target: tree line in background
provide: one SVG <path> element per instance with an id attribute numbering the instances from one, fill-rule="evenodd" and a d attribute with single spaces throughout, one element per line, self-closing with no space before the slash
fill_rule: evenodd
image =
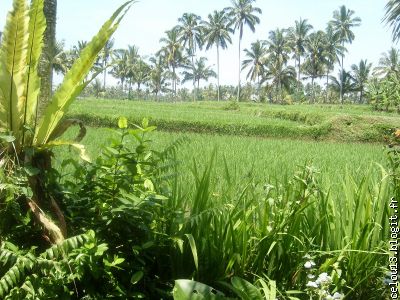
<path id="1" fill-rule="evenodd" d="M 151 56 L 140 55 L 138 47 L 133 45 L 125 49 L 114 49 L 114 41 L 110 40 L 99 56 L 92 73 L 103 73 L 102 79 L 98 78 L 86 89 L 85 94 L 97 97 L 137 99 L 178 100 L 221 100 L 264 101 L 274 103 L 306 102 L 313 103 L 333 103 L 337 102 L 372 103 L 376 109 L 388 109 L 400 106 L 397 94 L 399 79 L 399 49 L 393 48 L 383 54 L 375 69 L 366 59 L 352 65 L 350 70 L 344 69 L 344 59 L 347 52 L 346 45 L 351 44 L 355 38 L 353 29 L 361 24 L 361 19 L 355 16 L 355 12 L 343 6 L 333 12 L 332 20 L 328 22 L 325 30 L 315 30 L 306 18 L 297 20 L 292 28 L 278 28 L 269 32 L 268 40 L 257 40 L 248 48 L 243 50 L 244 58 L 241 58 L 241 42 L 246 26 L 254 33 L 256 25 L 260 23 L 261 10 L 253 5 L 255 0 L 234 0 L 231 7 L 209 14 L 206 20 L 193 13 L 184 13 L 178 20 L 178 25 L 165 32 L 165 36 L 160 39 L 161 49 Z M 238 33 L 239 48 L 238 55 L 238 86 L 221 86 L 219 78 L 220 72 L 219 59 L 221 50 L 227 49 L 235 33 Z M 56 73 L 65 74 L 87 43 L 80 40 L 72 49 L 66 50 L 63 42 L 58 42 L 50 49 L 45 49 L 47 58 Z M 198 56 L 198 50 L 215 48 L 217 57 L 216 70 L 207 64 L 207 58 Z M 108 73 L 118 80 L 118 86 L 107 86 L 107 77 Z M 209 85 L 200 89 L 200 83 L 208 80 L 217 77 L 217 85 Z M 247 82 L 241 90 L 241 71 L 245 71 Z M 182 86 L 186 82 L 190 82 L 194 85 L 191 90 Z M 335 66 L 340 72 L 334 77 Z M 390 1 L 386 9 L 390 13 Z"/>

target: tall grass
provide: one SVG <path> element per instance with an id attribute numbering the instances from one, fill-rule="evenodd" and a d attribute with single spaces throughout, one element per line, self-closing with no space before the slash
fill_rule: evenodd
<path id="1" fill-rule="evenodd" d="M 273 181 L 263 185 L 251 178 L 239 184 L 231 184 L 232 174 L 227 170 L 224 174 L 212 172 L 215 156 L 208 162 L 203 164 L 202 171 L 194 163 L 193 172 L 195 184 L 188 192 L 184 180 L 173 182 L 177 185 L 171 194 L 170 210 L 182 212 L 178 217 L 170 216 L 167 234 L 175 237 L 183 243 L 185 234 L 190 234 L 196 243 L 196 252 L 199 268 L 194 268 L 192 247 L 187 245 L 183 254 L 172 256 L 172 263 L 176 268 L 176 277 L 190 277 L 209 284 L 235 276 L 239 276 L 256 280 L 256 274 L 276 280 L 280 288 L 286 290 L 294 289 L 305 290 L 306 275 L 304 255 L 309 255 L 316 260 L 319 273 L 328 272 L 335 279 L 334 286 L 354 299 L 383 299 L 384 288 L 382 280 L 388 260 L 387 245 L 389 230 L 387 205 L 390 197 L 389 176 L 382 167 L 373 166 L 357 185 L 349 174 L 345 175 L 343 181 L 344 197 L 338 197 L 334 190 L 325 189 L 320 183 L 314 167 L 304 166 L 292 176 L 283 181 Z M 213 193 L 213 177 L 217 177 L 225 188 L 218 194 Z M 373 173 L 379 171 L 379 180 L 374 180 Z"/>

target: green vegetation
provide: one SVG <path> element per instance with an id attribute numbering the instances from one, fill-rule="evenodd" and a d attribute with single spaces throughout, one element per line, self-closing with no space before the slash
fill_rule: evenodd
<path id="1" fill-rule="evenodd" d="M 374 88 L 366 83 L 371 66 L 364 60 L 352 68 L 355 78 L 343 69 L 345 44 L 355 39 L 351 29 L 361 22 L 345 5 L 336 11 L 327 31 L 308 33 L 312 28 L 305 20 L 297 22 L 296 29 L 272 31 L 268 43 L 258 43 L 247 52 L 250 79 L 258 81 L 258 93 L 263 83 L 271 102 L 292 103 L 292 97 L 308 97 L 311 104 L 330 93 L 328 83 L 324 94 L 313 82 L 322 74 L 328 79 L 336 58 L 340 56 L 341 76 L 331 80 L 342 103 L 359 92 L 358 102 L 362 103 L 364 94 L 374 97 L 375 110 L 365 105 L 269 105 L 257 103 L 215 102 L 171 103 L 85 99 L 72 103 L 88 84 L 104 71 L 103 84 L 98 79 L 93 86 L 99 89 L 106 86 L 106 73 L 113 43 L 110 39 L 133 1 L 128 1 L 118 9 L 89 43 L 83 41 L 68 55 L 55 47 L 56 0 L 16 0 L 7 20 L 0 50 L 0 298 L 5 299 L 201 299 L 281 300 L 332 299 L 395 299 L 399 288 L 392 287 L 398 275 L 393 266 L 397 258 L 389 248 L 389 240 L 397 238 L 398 226 L 392 223 L 400 197 L 400 121 L 393 109 L 398 103 L 398 52 L 393 50 L 381 61 L 378 71 L 384 75 L 373 80 Z M 208 24 L 193 14 L 185 14 L 162 41 L 163 47 L 154 62 L 158 68 L 149 67 L 133 46 L 116 52 L 110 72 L 121 80 L 121 92 L 131 96 L 132 85 L 137 84 L 137 93 L 150 77 L 156 94 L 166 92 L 165 80 L 171 79 L 173 98 L 177 100 L 178 71 L 184 60 L 184 47 L 188 46 L 193 66 L 186 66 L 185 78 L 196 83 L 215 75 L 202 58 L 195 61 L 196 46 L 201 47 L 204 31 L 208 47 L 226 48 L 234 30 L 239 30 L 239 49 L 245 24 L 253 30 L 261 10 L 253 6 L 254 0 L 235 0 L 232 7 L 210 15 Z M 52 73 L 56 60 L 65 74 L 63 83 L 51 94 Z M 387 6 L 387 20 L 396 26 L 393 16 L 397 0 Z M 300 72 L 310 76 L 312 84 L 303 91 Z M 296 68 L 287 64 L 294 50 L 299 76 L 296 82 Z M 240 69 L 236 100 L 252 87 L 240 87 Z M 334 50 L 328 54 L 324 44 L 330 35 Z M 39 77 L 40 59 L 47 64 Z M 268 47 L 269 62 L 262 61 Z M 68 59 L 64 66 L 55 57 Z M 220 84 L 215 95 L 220 99 Z M 389 145 L 384 152 L 383 140 Z M 47 52 L 42 54 L 43 43 Z"/>
<path id="2" fill-rule="evenodd" d="M 349 106 L 327 105 L 316 106 L 304 105 L 283 106 L 244 103 L 239 105 L 219 104 L 211 102 L 185 103 L 169 103 L 119 101 L 92 99 L 86 99 L 81 101 L 77 101 L 71 109 L 70 117 L 82 120 L 85 124 L 98 127 L 114 127 L 121 112 L 133 123 L 139 123 L 143 117 L 149 118 L 151 123 L 157 125 L 159 130 L 176 131 L 185 131 L 201 133 L 213 133 L 229 135 L 234 135 L 268 137 L 276 137 L 340 141 L 357 142 L 382 142 L 390 129 L 400 127 L 400 122 L 396 114 L 388 114 L 372 111 L 369 106 Z M 90 107 L 96 107 L 95 111 Z"/>

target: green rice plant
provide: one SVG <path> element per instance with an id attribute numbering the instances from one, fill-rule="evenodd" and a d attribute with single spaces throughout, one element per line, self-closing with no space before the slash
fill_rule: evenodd
<path id="1" fill-rule="evenodd" d="M 238 187 L 233 188 L 228 185 L 231 175 L 227 173 L 217 179 L 224 182 L 225 189 L 219 190 L 219 194 L 213 194 L 212 161 L 205 165 L 201 173 L 196 166 L 192 169 L 195 183 L 192 193 L 187 194 L 181 208 L 183 213 L 179 220 L 170 220 L 177 223 L 169 235 L 181 237 L 190 232 L 196 242 L 198 269 L 188 262 L 193 261 L 191 251 L 183 249 L 183 254 L 171 258 L 177 272 L 174 277 L 189 276 L 209 284 L 235 276 L 254 279 L 253 274 L 265 274 L 270 278 L 276 280 L 282 289 L 305 289 L 304 255 L 312 254 L 321 266 L 319 272 L 328 271 L 335 275 L 337 286 L 349 296 L 359 299 L 366 297 L 377 297 L 383 290 L 382 276 L 387 262 L 388 220 L 388 212 L 385 203 L 390 192 L 389 179 L 385 170 L 379 166 L 382 172 L 379 182 L 372 180 L 372 170 L 357 185 L 350 175 L 345 175 L 344 183 L 345 198 L 336 197 L 332 191 L 324 191 L 318 180 L 316 170 L 311 167 L 304 167 L 294 176 L 284 181 L 278 181 L 262 186 L 250 178 Z M 372 282 L 376 285 L 373 291 L 369 287 Z"/>

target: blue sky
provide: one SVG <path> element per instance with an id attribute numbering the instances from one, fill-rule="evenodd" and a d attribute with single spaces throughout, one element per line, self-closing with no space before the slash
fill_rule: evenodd
<path id="1" fill-rule="evenodd" d="M 332 17 L 333 11 L 343 4 L 355 11 L 355 15 L 363 19 L 360 27 L 354 29 L 355 39 L 352 45 L 348 45 L 348 53 L 345 58 L 345 66 L 349 67 L 352 63 L 357 63 L 362 59 L 367 59 L 376 66 L 382 52 L 389 50 L 392 45 L 390 29 L 381 22 L 386 1 L 368 0 L 285 0 L 274 1 L 257 0 L 255 5 L 262 9 L 261 23 L 256 27 L 256 32 L 252 33 L 249 29 L 245 29 L 242 47 L 247 49 L 256 39 L 267 39 L 269 31 L 279 28 L 293 26 L 295 21 L 300 18 L 309 20 L 316 30 L 325 29 L 327 23 Z M 163 36 L 164 32 L 177 24 L 177 20 L 184 12 L 193 12 L 205 19 L 213 10 L 218 10 L 230 5 L 230 0 L 142 0 L 134 4 L 115 35 L 115 46 L 119 48 L 134 44 L 138 46 L 141 55 L 148 55 L 153 54 L 160 48 L 159 39 Z M 58 0 L 58 20 L 57 31 L 58 39 L 64 40 L 68 48 L 79 40 L 89 40 L 95 34 L 102 24 L 124 0 Z M 235 84 L 237 80 L 237 60 L 238 48 L 237 44 L 238 36 L 234 35 L 231 47 L 221 53 L 221 84 Z M 3 27 L 7 11 L 11 8 L 12 0 L 0 0 L 0 28 Z M 200 53 L 209 59 L 208 64 L 216 65 L 216 49 Z M 246 72 L 242 72 L 242 81 L 245 77 Z"/>

